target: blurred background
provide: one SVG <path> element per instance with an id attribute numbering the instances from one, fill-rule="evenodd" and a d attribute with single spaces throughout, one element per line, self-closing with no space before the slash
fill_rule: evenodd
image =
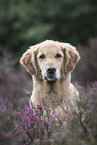
<path id="1" fill-rule="evenodd" d="M 8 78 L 8 72 L 10 76 L 13 72 L 16 76 L 19 74 L 19 70 L 24 69 L 19 65 L 19 61 L 22 54 L 30 46 L 45 40 L 47 39 L 58 40 L 56 41 L 66 42 L 70 43 L 76 47 L 80 54 L 81 58 L 74 71 L 72 75 L 72 79 L 75 83 L 77 80 L 80 84 L 85 85 L 90 82 L 97 81 L 97 25 L 97 0 L 0 0 L 0 82 L 7 82 L 3 80 Z"/>

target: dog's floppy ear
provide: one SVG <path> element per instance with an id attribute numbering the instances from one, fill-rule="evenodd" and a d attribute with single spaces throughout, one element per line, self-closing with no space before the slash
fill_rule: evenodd
<path id="1" fill-rule="evenodd" d="M 23 55 L 20 60 L 20 62 L 27 70 L 31 75 L 35 75 L 37 73 L 36 62 L 36 52 L 37 50 L 31 46 L 30 49 L 27 50 Z"/>
<path id="2" fill-rule="evenodd" d="M 68 43 L 61 43 L 61 46 L 64 52 L 65 64 L 65 71 L 66 73 L 71 72 L 74 70 L 76 64 L 80 58 L 79 54 L 76 49 L 76 48 L 71 45 Z"/>

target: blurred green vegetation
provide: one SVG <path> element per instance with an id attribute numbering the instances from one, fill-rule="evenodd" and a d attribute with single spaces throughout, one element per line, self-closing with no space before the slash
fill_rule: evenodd
<path id="1" fill-rule="evenodd" d="M 0 0 L 0 45 L 4 47 L 8 47 L 9 50 L 13 52 L 13 54 L 21 54 L 24 50 L 25 49 L 26 50 L 29 45 L 32 45 L 40 42 L 47 39 L 51 39 L 65 42 L 69 42 L 73 44 L 73 45 L 82 44 L 86 44 L 88 39 L 91 37 L 93 37 L 97 36 L 97 0 Z"/>

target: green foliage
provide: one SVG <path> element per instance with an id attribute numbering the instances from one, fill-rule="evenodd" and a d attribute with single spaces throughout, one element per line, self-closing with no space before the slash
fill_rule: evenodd
<path id="1" fill-rule="evenodd" d="M 46 39 L 53 39 L 66 42 L 70 42 L 76 44 L 83 42 L 87 42 L 87 39 L 92 36 L 96 36 L 97 34 L 96 15 L 97 17 L 97 1 L 95 0 L 76 0 L 60 0 L 62 1 L 56 0 L 39 0 L 12 0 L 1 0 L 0 3 L 0 44 L 8 47 L 11 51 L 15 50 L 19 52 L 21 48 L 25 48 L 29 46 L 30 45 L 35 44 Z"/>

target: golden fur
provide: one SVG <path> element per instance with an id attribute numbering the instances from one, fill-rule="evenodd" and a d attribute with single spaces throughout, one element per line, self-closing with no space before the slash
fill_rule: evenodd
<path id="1" fill-rule="evenodd" d="M 67 43 L 63 43 L 55 41 L 49 40 L 47 40 L 41 43 L 30 47 L 22 56 L 20 61 L 21 63 L 33 77 L 33 89 L 31 97 L 31 101 L 36 105 L 40 103 L 41 100 L 43 104 L 43 105 L 54 111 L 55 110 L 59 111 L 58 110 L 57 107 L 58 109 L 60 105 L 65 105 L 64 100 L 68 99 L 73 104 L 75 99 L 78 95 L 78 91 L 76 89 L 72 83 L 71 85 L 71 73 L 75 67 L 76 64 L 80 58 L 79 54 L 76 49 L 76 48 L 71 45 Z M 54 67 L 56 70 L 55 76 L 56 77 L 52 78 L 47 77 L 47 70 L 48 66 L 54 66 Z M 44 56 L 45 54 L 45 58 Z"/>

